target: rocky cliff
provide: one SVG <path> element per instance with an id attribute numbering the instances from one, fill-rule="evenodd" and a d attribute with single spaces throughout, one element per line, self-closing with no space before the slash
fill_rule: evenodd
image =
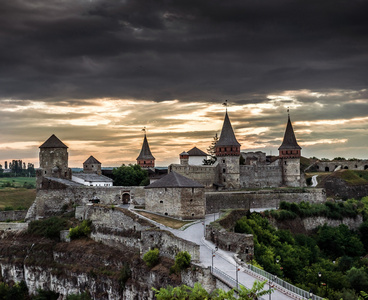
<path id="1" fill-rule="evenodd" d="M 127 249 L 115 249 L 88 239 L 81 239 L 68 243 L 64 243 L 29 235 L 25 233 L 16 234 L 2 233 L 0 247 L 0 264 L 2 280 L 6 282 L 16 282 L 25 281 L 30 293 L 33 294 L 39 289 L 51 290 L 59 293 L 64 296 L 74 293 L 80 293 L 87 290 L 94 299 L 153 299 L 153 293 L 151 287 L 159 288 L 168 285 L 177 285 L 181 283 L 181 275 L 170 274 L 169 269 L 174 262 L 168 258 L 162 257 L 159 265 L 150 270 L 139 257 L 139 253 L 135 253 Z"/>

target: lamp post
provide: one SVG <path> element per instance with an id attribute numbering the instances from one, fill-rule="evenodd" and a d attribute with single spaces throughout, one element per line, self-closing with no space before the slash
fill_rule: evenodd
<path id="1" fill-rule="evenodd" d="M 237 261 L 236 264 L 236 290 L 238 290 L 238 272 L 240 269 L 238 266 Z"/>
<path id="2" fill-rule="evenodd" d="M 217 247 L 216 245 L 215 250 L 211 250 L 212 254 L 211 259 L 212 257 L 212 263 L 211 267 L 212 265 L 211 270 L 213 274 L 213 259 L 215 256 L 214 252 L 215 253 L 217 250 L 218 252 L 218 245 Z"/>
<path id="3" fill-rule="evenodd" d="M 322 273 L 320 272 L 318 272 L 318 286 L 322 285 L 319 283 L 321 283 L 321 279 Z"/>

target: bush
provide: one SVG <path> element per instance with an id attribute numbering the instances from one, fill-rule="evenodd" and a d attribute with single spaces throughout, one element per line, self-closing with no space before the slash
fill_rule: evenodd
<path id="1" fill-rule="evenodd" d="M 143 257 L 143 259 L 147 266 L 151 268 L 157 264 L 159 260 L 159 250 L 156 248 L 148 251 Z"/>
<path id="2" fill-rule="evenodd" d="M 191 255 L 186 251 L 180 251 L 175 257 L 175 262 L 174 266 L 172 266 L 170 270 L 173 274 L 174 271 L 176 273 L 189 267 L 190 265 L 191 259 Z"/>
<path id="3" fill-rule="evenodd" d="M 119 276 L 118 281 L 120 285 L 121 290 L 123 290 L 125 289 L 125 285 L 127 281 L 131 276 L 131 271 L 128 264 L 126 263 L 124 263 L 119 273 Z"/>
<path id="4" fill-rule="evenodd" d="M 41 220 L 33 221 L 29 223 L 28 232 L 29 233 L 38 235 L 43 236 L 47 238 L 58 240 L 60 239 L 60 231 L 63 230 L 67 229 L 67 220 L 59 217 L 52 217 L 47 219 Z"/>
<path id="5" fill-rule="evenodd" d="M 69 230 L 69 234 L 68 236 L 71 240 L 76 239 L 83 237 L 88 237 L 91 231 L 91 229 L 90 227 L 92 223 L 90 220 L 83 220 L 83 222 L 79 225 L 73 228 L 70 228 Z"/>

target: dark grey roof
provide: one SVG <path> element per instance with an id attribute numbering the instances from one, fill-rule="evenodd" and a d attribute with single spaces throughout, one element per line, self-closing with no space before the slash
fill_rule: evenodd
<path id="1" fill-rule="evenodd" d="M 188 178 L 173 171 L 169 173 L 169 174 L 162 178 L 145 187 L 146 189 L 155 188 L 204 188 L 204 186 L 199 183 Z"/>
<path id="2" fill-rule="evenodd" d="M 39 148 L 69 148 L 62 142 L 53 134 L 50 138 L 43 143 Z"/>
<path id="3" fill-rule="evenodd" d="M 207 152 L 206 154 L 205 152 L 201 150 L 196 147 L 193 148 L 187 152 L 190 156 L 207 156 Z"/>
<path id="4" fill-rule="evenodd" d="M 240 144 L 237 140 L 234 133 L 230 120 L 226 111 L 225 117 L 222 129 L 220 138 L 216 144 L 216 146 L 240 146 Z"/>
<path id="5" fill-rule="evenodd" d="M 91 156 L 82 164 L 101 164 L 99 161 L 92 156 Z"/>
<path id="6" fill-rule="evenodd" d="M 110 182 L 114 181 L 110 178 L 102 175 L 100 175 L 93 173 L 75 173 L 77 174 L 73 174 L 73 176 L 84 180 L 84 181 L 91 182 Z"/>
<path id="7" fill-rule="evenodd" d="M 282 144 L 278 149 L 278 150 L 289 149 L 302 149 L 298 144 L 296 140 L 296 138 L 293 129 L 290 119 L 290 117 L 288 114 L 288 119 L 287 126 L 285 131 L 284 138 Z"/>
<path id="8" fill-rule="evenodd" d="M 137 156 L 137 160 L 145 159 L 146 160 L 155 160 L 155 159 L 150 150 L 150 148 L 147 140 L 146 133 L 144 136 L 144 139 L 141 151 L 138 157 Z"/>

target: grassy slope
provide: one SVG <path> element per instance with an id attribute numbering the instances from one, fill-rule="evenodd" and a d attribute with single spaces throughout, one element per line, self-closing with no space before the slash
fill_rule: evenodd
<path id="1" fill-rule="evenodd" d="M 35 185 L 36 181 L 36 177 L 13 177 L 11 178 L 0 178 L 0 207 L 2 210 L 6 206 L 10 206 L 16 209 L 17 207 L 21 206 L 28 209 L 35 199 L 36 195 L 36 189 L 28 189 L 22 188 L 24 182 L 30 183 Z M 17 188 L 1 187 L 1 185 L 6 182 L 9 182 L 14 184 Z"/>

